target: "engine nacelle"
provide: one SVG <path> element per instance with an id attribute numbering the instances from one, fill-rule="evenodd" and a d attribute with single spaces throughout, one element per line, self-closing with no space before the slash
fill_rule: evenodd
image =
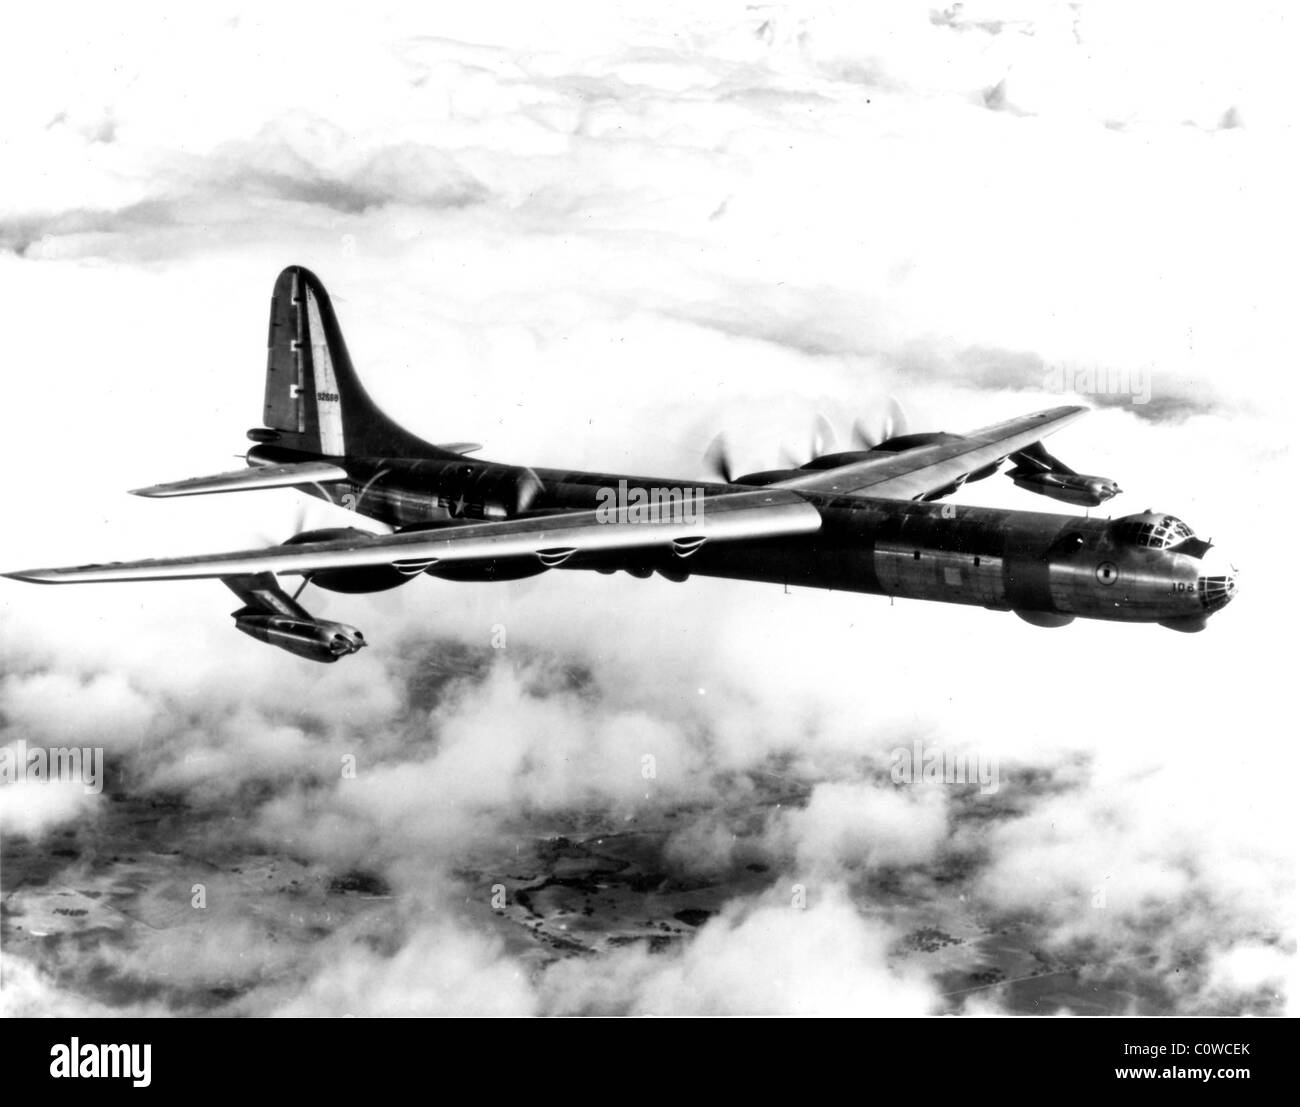
<path id="1" fill-rule="evenodd" d="M 427 482 L 427 488 L 455 518 L 475 518 L 492 519 L 513 517 L 527 510 L 542 488 L 542 483 L 533 471 L 525 467 L 459 460 L 455 461 L 428 461 L 420 463 L 419 478 Z"/>
<path id="2" fill-rule="evenodd" d="M 945 432 L 925 432 L 894 436 L 883 441 L 873 448 L 873 452 L 883 452 L 887 453 L 902 452 L 923 447 L 961 441 L 962 436 Z"/>
<path id="3" fill-rule="evenodd" d="M 959 436 L 943 432 L 931 432 L 891 437 L 869 449 L 841 451 L 816 457 L 802 467 L 803 470 L 825 470 L 869 460 L 876 460 L 884 454 L 892 454 L 931 445 L 961 440 Z"/>
<path id="4" fill-rule="evenodd" d="M 317 571 L 310 574 L 311 583 L 327 591 L 348 594 L 372 593 L 392 589 L 413 579 L 401 573 L 389 564 Z M 357 528 L 323 528 L 299 533 L 287 540 L 283 545 L 290 545 L 351 539 L 363 541 L 377 537 L 371 533 Z"/>
<path id="5" fill-rule="evenodd" d="M 333 663 L 341 657 L 357 652 L 367 645 L 362 632 L 351 626 L 331 621 L 268 613 L 244 613 L 236 612 L 234 616 L 237 629 L 259 641 L 276 646 L 296 655 L 318 662 Z"/>
<path id="6" fill-rule="evenodd" d="M 512 581 L 529 578 L 548 571 L 548 567 L 535 556 L 530 556 L 493 559 L 475 559 L 437 564 L 424 571 L 430 576 L 449 581 L 485 583 Z"/>
<path id="7" fill-rule="evenodd" d="M 757 472 L 743 475 L 735 478 L 733 483 L 743 485 L 762 486 L 805 477 L 809 474 L 803 469 L 784 469 Z"/>
<path id="8" fill-rule="evenodd" d="M 1055 471 L 1027 471 L 1016 469 L 1008 473 L 1017 487 L 1064 502 L 1082 506 L 1095 507 L 1109 500 L 1121 491 L 1116 481 L 1108 478 L 1086 474 L 1066 473 Z"/>

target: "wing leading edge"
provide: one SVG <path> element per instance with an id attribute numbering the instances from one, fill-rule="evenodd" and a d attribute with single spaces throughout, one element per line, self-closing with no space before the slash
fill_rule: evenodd
<path id="1" fill-rule="evenodd" d="M 733 541 L 811 533 L 821 528 L 820 512 L 796 492 L 768 489 L 701 498 L 690 513 L 680 504 L 656 504 L 608 512 L 586 511 L 384 535 L 201 555 L 18 571 L 3 575 L 37 583 L 76 583 L 216 578 L 265 572 L 307 574 L 328 569 L 387 565 L 412 576 L 440 562 L 536 556 L 547 567 L 557 567 L 574 554 L 655 547 L 670 549 L 679 557 L 688 557 L 708 541 Z"/>
<path id="2" fill-rule="evenodd" d="M 828 470 L 810 471 L 809 475 L 773 484 L 773 488 L 911 501 L 943 490 L 983 467 L 996 463 L 1076 420 L 1090 409 L 1076 405 L 1049 409 L 975 430 L 959 439 L 853 463 Z"/>

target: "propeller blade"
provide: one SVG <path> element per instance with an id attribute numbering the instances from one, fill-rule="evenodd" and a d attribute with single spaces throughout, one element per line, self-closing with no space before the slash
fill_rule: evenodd
<path id="1" fill-rule="evenodd" d="M 714 437 L 705 451 L 704 458 L 707 470 L 710 474 L 728 484 L 734 483 L 734 472 L 726 441 L 725 433 L 720 433 Z"/>
<path id="2" fill-rule="evenodd" d="M 862 417 L 858 417 L 853 423 L 851 435 L 855 445 L 865 450 L 869 450 L 880 444 L 880 439 L 870 430 Z"/>
<path id="3" fill-rule="evenodd" d="M 907 433 L 907 420 L 906 415 L 897 399 L 893 395 L 886 396 L 885 440 Z"/>
<path id="4" fill-rule="evenodd" d="M 832 451 L 837 443 L 837 436 L 833 426 L 824 414 L 818 412 L 814 421 L 810 460 Z"/>
<path id="5" fill-rule="evenodd" d="M 544 487 L 541 480 L 532 470 L 528 469 L 520 483 L 518 489 L 515 509 L 517 514 L 527 511 L 538 494 L 543 491 Z"/>
<path id="6" fill-rule="evenodd" d="M 302 532 L 306 527 L 307 515 L 312 502 L 309 498 L 299 497 L 297 502 L 288 538 Z M 277 545 L 284 541 L 286 537 L 275 537 L 265 532 L 259 532 L 256 536 L 256 540 L 267 547 Z"/>
<path id="7" fill-rule="evenodd" d="M 885 398 L 884 410 L 878 422 L 861 416 L 853 423 L 853 437 L 857 445 L 865 449 L 872 449 L 891 438 L 907 433 L 908 420 L 902 407 L 896 398 L 891 395 Z"/>

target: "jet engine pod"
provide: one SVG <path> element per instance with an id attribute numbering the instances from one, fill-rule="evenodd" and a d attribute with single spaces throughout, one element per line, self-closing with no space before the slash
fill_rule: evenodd
<path id="1" fill-rule="evenodd" d="M 1018 468 L 1007 473 L 1016 485 L 1026 490 L 1064 502 L 1082 506 L 1095 507 L 1112 498 L 1121 491 L 1116 481 L 1108 478 L 1085 474 L 1067 473 L 1056 471 L 1030 471 Z"/>
<path id="2" fill-rule="evenodd" d="M 363 634 L 356 628 L 336 622 L 276 614 L 252 613 L 246 614 L 235 612 L 236 629 L 256 639 L 278 647 L 296 655 L 318 662 L 333 663 L 341 657 L 357 652 L 366 645 Z"/>

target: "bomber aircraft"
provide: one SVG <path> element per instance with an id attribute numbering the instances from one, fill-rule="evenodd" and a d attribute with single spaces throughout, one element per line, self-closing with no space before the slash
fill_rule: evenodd
<path id="1" fill-rule="evenodd" d="M 248 431 L 247 469 L 134 490 L 141 496 L 165 498 L 289 486 L 350 510 L 382 528 L 345 527 L 302 531 L 277 546 L 219 553 L 11 572 L 11 578 L 42 583 L 221 579 L 244 603 L 233 615 L 237 630 L 305 658 L 331 663 L 367 644 L 357 628 L 312 616 L 297 600 L 308 583 L 341 594 L 393 589 L 423 574 L 454 581 L 504 581 L 575 568 L 684 582 L 691 576 L 711 576 L 956 603 L 1013 612 L 1035 627 L 1060 627 L 1079 617 L 1198 631 L 1235 596 L 1237 572 L 1218 549 L 1173 515 L 1150 511 L 1109 519 L 938 503 L 966 483 L 986 479 L 1009 463 L 1006 475 L 1025 490 L 1081 507 L 1097 507 L 1120 492 L 1114 480 L 1075 472 L 1044 449 L 1041 440 L 1087 412 L 1082 406 L 1058 406 L 969 432 L 867 435 L 859 427 L 857 449 L 822 454 L 799 466 L 733 476 L 723 450 L 713 454 L 718 479 L 702 482 L 538 468 L 474 459 L 474 443 L 429 444 L 400 426 L 374 404 L 354 371 L 329 295 L 314 273 L 293 265 L 278 275 L 271 302 L 263 425 Z M 281 573 L 303 579 L 293 596 L 280 587 Z"/>

